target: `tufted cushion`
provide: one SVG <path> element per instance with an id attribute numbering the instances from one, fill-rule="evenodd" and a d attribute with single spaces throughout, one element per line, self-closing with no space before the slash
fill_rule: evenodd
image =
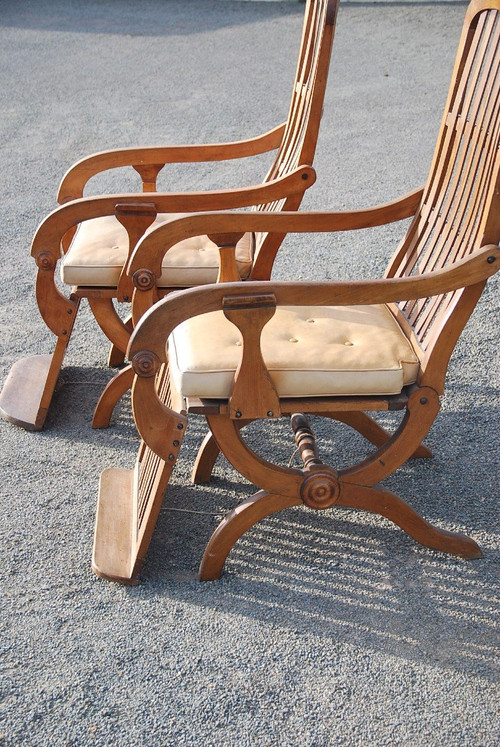
<path id="1" fill-rule="evenodd" d="M 120 273 L 128 255 L 128 236 L 125 229 L 114 216 L 107 216 L 86 221 L 80 224 L 71 245 L 62 262 L 61 275 L 63 282 L 69 285 L 111 287 L 117 287 Z M 216 245 L 205 236 L 198 236 L 180 242 L 169 250 L 163 261 L 163 270 L 159 283 L 159 287 L 187 287 L 215 282 L 217 278 L 219 265 L 219 253 Z M 253 247 L 254 243 L 252 234 L 246 234 L 239 242 L 236 249 L 236 259 L 241 278 L 246 278 L 250 271 L 253 258 Z M 150 229 L 175 218 L 180 216 L 174 214 L 159 214 Z"/>
<path id="2" fill-rule="evenodd" d="M 415 382 L 420 361 L 389 309 L 383 305 L 342 307 L 278 307 L 274 316 L 264 328 L 261 341 L 264 359 L 279 395 L 283 397 L 394 394 L 399 393 L 403 386 Z M 238 329 L 220 311 L 191 318 L 177 327 L 169 338 L 169 351 L 171 374 L 177 389 L 185 396 L 227 399 L 230 394 L 235 371 L 241 356 L 241 336 Z"/>

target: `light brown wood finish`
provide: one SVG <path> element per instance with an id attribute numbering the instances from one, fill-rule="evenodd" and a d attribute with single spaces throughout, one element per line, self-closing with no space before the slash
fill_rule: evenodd
<path id="1" fill-rule="evenodd" d="M 442 126 L 428 180 L 424 189 L 390 206 L 348 213 L 209 213 L 184 217 L 140 241 L 130 262 L 129 273 L 147 256 L 147 266 L 157 270 L 160 231 L 164 247 L 198 231 L 201 225 L 223 245 L 225 235 L 248 231 L 274 232 L 347 230 L 401 218 L 411 211 L 415 218 L 381 280 L 335 283 L 277 282 L 227 283 L 174 293 L 145 313 L 132 336 L 128 352 L 137 375 L 132 394 L 134 417 L 143 440 L 137 465 L 155 473 L 154 458 L 175 437 L 175 418 L 190 412 L 204 413 L 217 446 L 242 476 L 257 486 L 257 492 L 230 513 L 211 537 L 201 564 L 200 579 L 215 579 L 221 574 L 227 556 L 237 539 L 256 522 L 287 507 L 303 504 L 315 510 L 344 506 L 375 512 L 389 518 L 424 546 L 470 558 L 481 556 L 481 550 L 471 538 L 431 526 L 398 496 L 378 485 L 413 455 L 429 455 L 420 447 L 439 410 L 449 356 L 489 277 L 497 271 L 500 261 L 500 112 L 498 92 L 500 83 L 500 1 L 473 0 L 468 10 Z M 418 351 L 420 369 L 416 383 L 391 396 L 277 398 L 260 349 L 260 333 L 277 306 L 344 306 L 386 303 Z M 170 388 L 167 399 L 162 394 L 162 383 L 168 369 L 167 339 L 176 326 L 193 315 L 222 310 L 238 327 L 243 339 L 241 360 L 229 400 L 183 399 Z M 295 413 L 312 413 L 340 419 L 366 435 L 378 447 L 368 458 L 338 471 L 322 462 L 321 450 L 307 421 Z M 279 413 L 292 417 L 293 428 L 304 463 L 303 469 L 280 466 L 257 455 L 246 442 L 241 427 L 244 420 L 275 418 Z M 402 422 L 391 436 L 376 427 L 367 413 L 379 410 L 403 410 Z M 211 438 L 205 441 L 206 456 L 197 461 L 197 475 L 207 478 L 217 451 Z M 155 506 L 159 496 L 152 489 L 145 501 Z M 160 371 L 160 383 L 155 385 L 155 371 Z"/>
<path id="2" fill-rule="evenodd" d="M 113 344 L 110 359 L 112 363 L 120 362 L 129 338 L 130 331 L 113 307 L 113 301 L 130 303 L 134 286 L 133 273 L 128 273 L 126 262 L 116 288 L 84 287 L 73 288 L 69 300 L 56 288 L 54 273 L 62 252 L 67 251 L 76 228 L 81 222 L 103 216 L 115 215 L 126 228 L 129 238 L 129 256 L 157 213 L 184 213 L 250 207 L 256 209 L 297 210 L 305 192 L 315 181 L 315 173 L 312 167 L 323 104 L 338 4 L 338 0 L 307 0 L 298 62 L 287 121 L 260 136 L 231 143 L 130 148 L 101 152 L 83 159 L 70 168 L 61 183 L 58 196 L 61 206 L 43 221 L 34 237 L 32 254 L 39 268 L 37 283 L 37 300 L 42 318 L 57 337 L 60 350 L 64 328 L 64 342 L 67 347 L 71 331 L 65 315 L 78 312 L 72 298 L 87 298 L 101 328 Z M 178 191 L 157 193 L 157 176 L 165 164 L 220 161 L 247 157 L 275 150 L 277 156 L 261 184 L 234 189 L 187 193 Z M 34 429 L 42 428 L 49 403 L 48 389 L 39 379 L 46 367 L 29 358 L 22 370 L 34 372 L 32 384 L 25 387 L 25 395 L 29 402 L 20 418 L 16 401 L 0 394 L 0 411 L 5 418 Z M 89 197 L 84 197 L 84 188 L 93 176 L 103 171 L 130 165 L 140 177 L 143 192 Z M 255 267 L 260 277 L 268 278 L 283 235 L 263 235 L 256 236 Z M 144 277 L 154 271 L 146 264 L 142 264 L 139 284 L 142 294 L 136 301 L 132 315 L 134 322 L 168 289 L 145 288 Z M 96 411 L 94 425 L 99 428 L 107 425 L 113 409 L 112 392 L 118 397 L 128 379 L 126 371 L 118 383 L 107 390 Z M 236 280 L 240 277 L 228 252 L 223 252 L 220 279 Z M 53 360 L 51 375 L 55 379 L 64 359 L 60 356 Z M 41 387 L 45 389 L 44 411 L 37 409 L 38 391 Z M 34 414 L 28 423 L 25 419 L 27 411 Z"/>
<path id="3" fill-rule="evenodd" d="M 58 203 L 63 204 L 82 197 L 87 183 L 94 175 L 111 169 L 130 166 L 144 173 L 145 167 L 163 167 L 168 163 L 195 163 L 228 160 L 249 157 L 277 149 L 281 143 L 286 126 L 286 122 L 258 137 L 242 141 L 213 144 L 187 144 L 183 145 L 116 149 L 106 151 L 83 158 L 71 167 L 62 179 L 58 194 Z M 143 191 L 155 191 L 156 179 L 147 174 L 144 181 L 148 188 Z M 160 171 L 155 168 L 153 173 L 157 176 Z"/>

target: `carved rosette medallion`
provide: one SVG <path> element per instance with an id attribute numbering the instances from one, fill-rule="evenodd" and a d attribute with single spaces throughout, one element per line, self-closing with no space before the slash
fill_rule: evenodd
<path id="1" fill-rule="evenodd" d="M 329 508 L 337 503 L 340 495 L 340 486 L 337 478 L 334 472 L 324 469 L 312 471 L 306 476 L 301 486 L 301 497 L 305 505 L 317 510 Z"/>
<path id="2" fill-rule="evenodd" d="M 56 261 L 53 255 L 50 251 L 41 251 L 36 255 L 35 260 L 37 265 L 41 270 L 48 271 L 52 271 L 56 265 Z"/>
<path id="3" fill-rule="evenodd" d="M 150 351 L 140 351 L 132 358 L 132 368 L 137 375 L 144 378 L 149 378 L 154 376 L 157 372 L 161 364 L 157 355 Z"/>
<path id="4" fill-rule="evenodd" d="M 138 290 L 145 291 L 152 289 L 155 285 L 155 276 L 152 271 L 146 268 L 142 268 L 135 271 L 132 277 L 134 285 Z"/>

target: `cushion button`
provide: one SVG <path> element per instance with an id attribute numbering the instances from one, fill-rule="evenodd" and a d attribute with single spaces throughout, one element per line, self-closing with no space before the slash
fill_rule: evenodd
<path id="1" fill-rule="evenodd" d="M 295 338 L 290 338 L 289 342 L 290 341 L 292 343 L 296 343 L 299 341 Z"/>
<path id="2" fill-rule="evenodd" d="M 306 322 L 310 323 L 314 323 L 315 321 L 315 320 L 311 318 L 306 320 L 308 321 Z"/>
<path id="3" fill-rule="evenodd" d="M 353 342 L 349 341 L 345 341 L 344 344 L 346 346 L 353 346 Z"/>

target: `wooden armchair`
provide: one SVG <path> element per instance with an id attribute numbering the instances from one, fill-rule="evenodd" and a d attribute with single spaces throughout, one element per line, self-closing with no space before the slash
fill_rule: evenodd
<path id="1" fill-rule="evenodd" d="M 469 558 L 482 555 L 473 539 L 432 526 L 399 497 L 378 484 L 413 456 L 430 456 L 421 444 L 440 408 L 448 362 L 458 338 L 487 281 L 498 269 L 500 230 L 500 0 L 473 0 L 468 10 L 436 150 L 425 189 L 394 205 L 346 213 L 209 213 L 186 217 L 158 231 L 149 249 L 163 231 L 166 245 L 204 230 L 234 260 L 234 246 L 245 231 L 314 232 L 342 231 L 377 225 L 400 218 L 413 205 L 414 220 L 380 280 L 353 282 L 263 282 L 218 284 L 172 294 L 145 313 L 132 336 L 128 352 L 136 375 L 132 393 L 134 417 L 142 439 L 135 470 L 106 469 L 101 476 L 92 567 L 98 575 L 126 583 L 137 582 L 172 468 L 177 460 L 189 413 L 205 414 L 212 435 L 203 446 L 195 471 L 196 480 L 208 478 L 219 448 L 239 473 L 258 488 L 256 494 L 240 503 L 219 525 L 209 542 L 199 569 L 201 580 L 218 578 L 226 558 L 237 539 L 260 519 L 290 506 L 304 504 L 316 510 L 342 505 L 375 512 L 389 518 L 424 546 Z M 310 413 L 343 422 L 363 434 L 376 448 L 369 457 L 350 467 L 337 470 L 323 462 L 307 418 Z M 290 415 L 294 438 L 303 461 L 302 469 L 273 464 L 255 453 L 245 441 L 241 427 L 256 419 L 270 420 Z M 369 413 L 399 409 L 404 413 L 399 427 L 390 435 L 373 420 Z M 148 236 L 136 250 L 148 258 Z"/>
<path id="2" fill-rule="evenodd" d="M 337 12 L 338 0 L 307 0 L 299 57 L 287 122 L 259 137 L 232 143 L 145 148 L 129 148 L 95 154 L 76 163 L 63 178 L 58 197 L 61 206 L 42 222 L 34 238 L 31 252 L 37 264 L 36 298 L 41 315 L 57 339 L 54 354 L 25 357 L 13 366 L 0 396 L 0 414 L 6 419 L 28 429 L 40 430 L 43 426 L 70 338 L 81 299 L 86 298 L 100 327 L 112 343 L 109 364 L 122 365 L 132 326 L 131 318 L 123 321 L 113 302 L 131 303 L 135 283 L 126 270 L 132 252 L 141 236 L 181 214 L 194 211 L 228 209 L 252 206 L 257 210 L 297 210 L 306 190 L 316 179 L 312 166 L 322 111 Z M 274 150 L 277 156 L 262 184 L 245 188 L 209 191 L 202 193 L 160 193 L 156 191 L 157 175 L 167 163 L 211 162 L 242 158 Z M 162 268 L 155 287 L 155 298 L 163 297 L 173 289 L 215 282 L 220 275 L 217 248 L 203 230 L 198 237 L 193 237 L 172 248 Z M 275 256 L 284 235 L 246 234 L 236 248 L 236 278 L 269 278 Z M 132 166 L 142 179 L 143 193 L 84 197 L 83 190 L 89 179 L 100 172 L 124 166 Z M 115 402 L 131 382 L 131 369 L 125 369 L 107 390 L 96 413 L 94 426 L 107 425 Z M 60 261 L 62 283 L 72 288 L 67 297 L 58 289 L 55 279 L 56 264 Z M 138 282 L 145 283 L 143 272 Z"/>

